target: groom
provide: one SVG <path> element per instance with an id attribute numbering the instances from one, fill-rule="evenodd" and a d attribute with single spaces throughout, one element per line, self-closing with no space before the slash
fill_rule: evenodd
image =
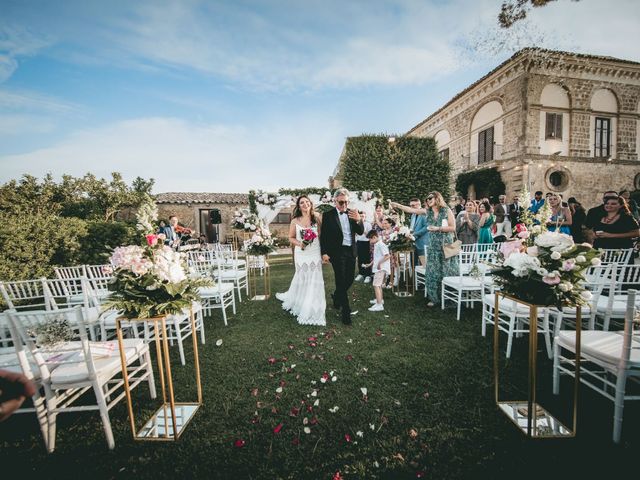
<path id="1" fill-rule="evenodd" d="M 342 309 L 342 322 L 347 325 L 351 324 L 351 312 L 347 292 L 354 280 L 355 260 L 357 256 L 355 234 L 362 235 L 365 231 L 360 215 L 356 209 L 348 209 L 349 199 L 349 191 L 342 188 L 336 191 L 333 196 L 335 208 L 326 212 L 323 216 L 320 239 L 322 258 L 323 263 L 331 263 L 334 271 L 335 279 L 335 291 L 332 296 L 334 307 Z"/>

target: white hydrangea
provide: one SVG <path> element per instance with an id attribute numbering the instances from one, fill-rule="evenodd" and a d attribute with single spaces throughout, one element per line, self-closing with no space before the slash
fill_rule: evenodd
<path id="1" fill-rule="evenodd" d="M 578 255 L 576 258 L 576 262 L 579 263 L 585 263 L 587 261 L 585 256 L 581 255 Z"/>
<path id="2" fill-rule="evenodd" d="M 599 258 L 596 257 L 591 260 L 591 265 L 596 266 L 602 265 L 600 264 L 602 263 L 600 259 L 601 258 Z"/>
<path id="3" fill-rule="evenodd" d="M 568 250 L 574 246 L 572 236 L 556 232 L 545 232 L 537 236 L 534 243 L 539 247 L 550 249 L 553 252 L 557 252 L 561 253 Z"/>
<path id="4" fill-rule="evenodd" d="M 525 253 L 515 252 L 508 257 L 504 262 L 504 266 L 512 268 L 512 273 L 514 276 L 521 277 L 527 276 L 532 271 L 537 271 L 539 267 L 539 261 L 535 258 L 530 256 Z"/>
<path id="5" fill-rule="evenodd" d="M 550 256 L 552 260 L 559 260 L 561 258 L 561 254 L 557 251 L 553 251 Z"/>

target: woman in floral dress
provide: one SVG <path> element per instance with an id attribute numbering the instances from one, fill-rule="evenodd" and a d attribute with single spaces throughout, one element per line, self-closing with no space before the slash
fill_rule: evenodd
<path id="1" fill-rule="evenodd" d="M 455 220 L 452 210 L 447 205 L 440 193 L 435 191 L 428 194 L 426 201 L 426 209 L 416 209 L 393 202 L 390 202 L 391 207 L 400 209 L 408 213 L 426 214 L 427 228 L 429 232 L 427 248 L 427 265 L 425 279 L 425 284 L 428 300 L 428 306 L 432 307 L 436 304 L 440 303 L 442 279 L 447 276 L 454 276 L 459 274 L 459 263 L 457 255 L 446 259 L 444 256 L 443 245 L 454 242 Z"/>

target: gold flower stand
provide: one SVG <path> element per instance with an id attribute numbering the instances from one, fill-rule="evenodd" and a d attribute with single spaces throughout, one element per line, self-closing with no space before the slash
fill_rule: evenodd
<path id="1" fill-rule="evenodd" d="M 493 351 L 495 400 L 499 409 L 529 438 L 570 438 L 576 436 L 578 395 L 580 380 L 581 328 L 582 315 L 580 306 L 576 306 L 576 345 L 572 428 L 568 427 L 541 405 L 537 401 L 536 379 L 537 375 L 537 333 L 538 309 L 548 306 L 531 304 L 514 297 L 496 292 L 495 296 L 494 325 L 494 347 Z M 525 306 L 529 309 L 529 340 L 528 363 L 528 395 L 526 400 L 500 400 L 499 395 L 499 370 L 498 366 L 499 328 L 499 306 L 501 298 L 510 300 Z"/>
<path id="2" fill-rule="evenodd" d="M 410 297 L 414 295 L 414 281 L 415 267 L 413 263 L 414 261 L 414 250 L 408 251 L 397 251 L 391 253 L 394 258 L 395 262 L 392 262 L 391 269 L 391 276 L 390 280 L 393 294 L 399 297 Z"/>
<path id="3" fill-rule="evenodd" d="M 202 392 L 196 330 L 193 310 L 190 308 L 190 319 L 192 331 L 195 373 L 197 390 L 197 402 L 175 402 L 166 320 L 166 316 L 141 319 L 127 319 L 122 317 L 116 318 L 116 329 L 120 353 L 126 399 L 132 433 L 134 440 L 165 441 L 177 441 L 202 404 Z M 152 325 L 155 338 L 156 360 L 162 395 L 162 404 L 140 429 L 136 431 L 136 426 L 123 344 L 122 322 L 140 322 Z"/>
<path id="4" fill-rule="evenodd" d="M 270 267 L 268 261 L 268 255 L 247 255 L 248 282 L 249 290 L 249 299 L 255 301 L 261 301 L 268 300 L 271 294 L 270 289 Z"/>

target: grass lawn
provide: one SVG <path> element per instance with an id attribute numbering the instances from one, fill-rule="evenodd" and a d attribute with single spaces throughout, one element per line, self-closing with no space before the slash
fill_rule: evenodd
<path id="1" fill-rule="evenodd" d="M 177 443 L 134 442 L 131 438 L 124 401 L 110 412 L 117 448 L 108 451 L 97 412 L 60 415 L 58 419 L 57 449 L 53 455 L 47 455 L 33 414 L 17 415 L 0 425 L 0 472 L 21 471 L 21 478 L 236 478 L 240 479 L 313 478 L 331 479 L 338 470 L 343 478 L 551 478 L 595 478 L 599 471 L 615 472 L 637 464 L 632 454 L 640 447 L 640 402 L 626 403 L 622 445 L 616 446 L 611 443 L 613 403 L 582 387 L 577 438 L 556 440 L 528 440 L 498 411 L 493 400 L 492 339 L 481 337 L 479 309 L 467 311 L 459 323 L 451 310 L 427 309 L 423 297 L 399 299 L 386 292 L 385 313 L 368 313 L 371 286 L 358 284 L 352 288 L 353 326 L 343 327 L 335 310 L 327 309 L 327 328 L 299 326 L 274 297 L 266 302 L 243 301 L 225 328 L 219 310 L 206 323 L 207 342 L 200 350 L 205 404 Z M 505 396 L 526 398 L 526 337 L 516 341 L 511 361 L 504 366 Z M 569 418 L 572 380 L 563 379 L 560 398 L 551 396 L 551 363 L 540 355 L 539 399 Z M 192 365 L 181 367 L 174 347 L 174 374 L 179 401 L 195 399 Z M 286 290 L 294 269 L 290 262 L 272 267 L 272 292 Z M 152 411 L 145 386 L 134 394 L 138 411 Z M 332 270 L 325 268 L 327 291 L 333 290 Z M 331 377 L 324 383 L 320 382 L 325 371 Z M 308 337 L 317 337 L 314 347 Z"/>

